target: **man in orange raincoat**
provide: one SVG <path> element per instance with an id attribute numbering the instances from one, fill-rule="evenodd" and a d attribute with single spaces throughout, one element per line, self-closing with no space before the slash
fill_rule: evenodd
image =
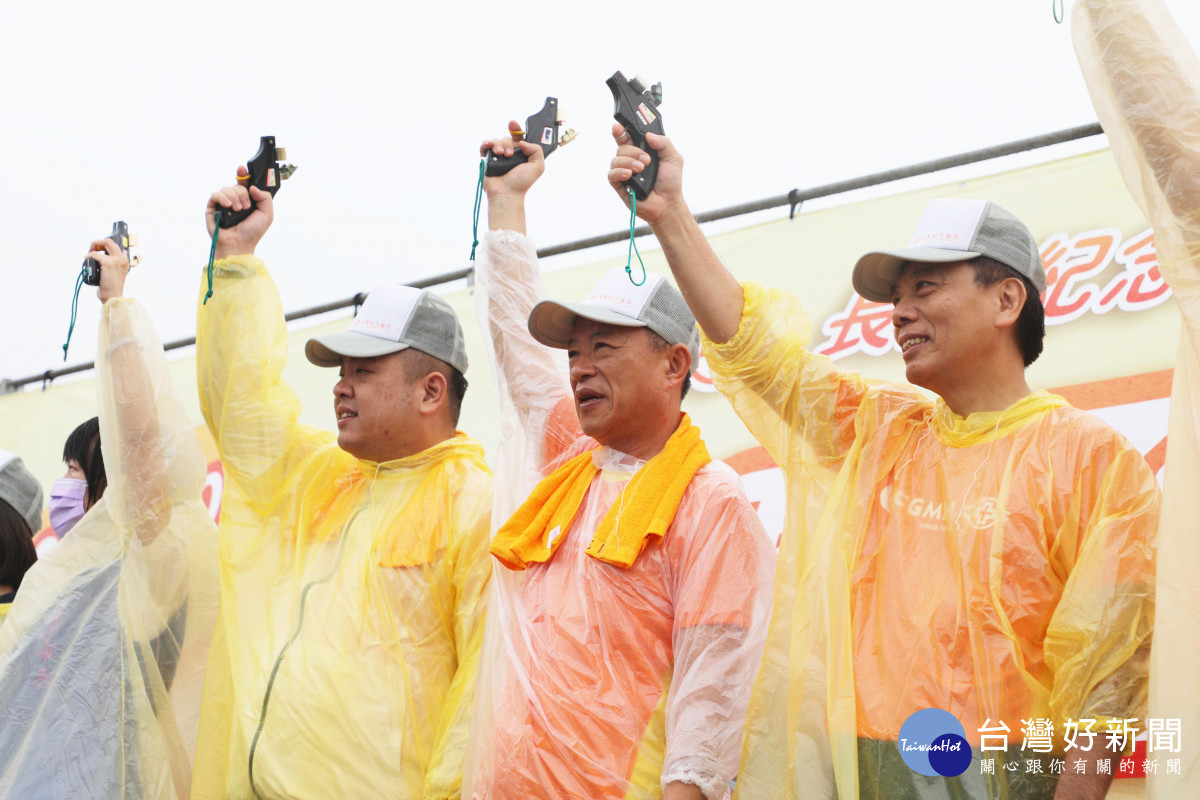
<path id="1" fill-rule="evenodd" d="M 1158 517 L 1159 487 L 1140 453 L 1106 424 L 1025 383 L 1025 369 L 1041 352 L 1045 324 L 1040 298 L 1046 279 L 1035 239 L 1020 221 L 991 202 L 964 199 L 934 200 L 927 208 L 907 249 L 869 252 L 854 266 L 853 285 L 867 299 L 893 304 L 892 319 L 910 382 L 937 395 L 937 399 L 904 384 L 874 385 L 807 350 L 811 324 L 794 296 L 753 283 L 739 284 L 712 251 L 682 198 L 682 159 L 667 138 L 649 135 L 661 158 L 655 190 L 636 209 L 656 235 L 705 335 L 704 349 L 717 386 L 785 472 L 788 502 L 769 639 L 748 716 L 738 795 L 746 799 L 814 797 L 1045 797 L 1108 784 L 1113 764 L 1098 735 L 1082 756 L 1063 741 L 1078 731 L 1105 732 L 1108 720 L 1142 716 L 1153 608 L 1153 539 Z M 956 717 L 959 736 L 974 756 L 953 769 L 916 771 L 899 748 L 909 742 L 905 721 L 928 708 Z M 617 125 L 618 149 L 608 176 L 616 191 L 650 160 Z M 1052 731 L 1041 774 L 994 767 L 1031 756 L 1017 748 L 1030 728 Z M 1050 769 L 1053 754 L 1087 762 L 1083 773 Z M 985 741 L 1010 753 L 980 752 Z"/>
<path id="2" fill-rule="evenodd" d="M 766 632 L 774 550 L 734 471 L 712 458 L 681 405 L 698 352 L 696 323 L 679 292 L 660 276 L 650 275 L 637 287 L 621 269 L 605 274 L 583 303 L 538 302 L 543 293 L 534 246 L 525 235 L 524 194 L 544 169 L 540 147 L 501 139 L 483 146 L 509 155 L 520 146 L 530 159 L 503 176 L 486 180 L 490 226 L 477 269 L 477 293 L 482 323 L 490 335 L 505 432 L 497 465 L 496 524 L 492 552 L 500 562 L 494 571 L 488 632 L 468 770 L 471 796 L 479 800 L 586 798 L 590 800 L 721 800 L 737 770 L 745 707 Z M 556 351 L 566 350 L 566 368 L 557 361 Z"/>

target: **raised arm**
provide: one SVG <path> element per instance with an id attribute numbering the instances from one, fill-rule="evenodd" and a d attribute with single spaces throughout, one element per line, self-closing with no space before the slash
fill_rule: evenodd
<path id="1" fill-rule="evenodd" d="M 534 305 L 545 296 L 534 245 L 525 235 L 525 195 L 546 169 L 540 146 L 507 137 L 483 142 L 481 155 L 492 151 L 509 156 L 519 147 L 530 159 L 504 175 L 485 178 L 484 188 L 488 198 L 489 233 L 485 236 L 476 272 L 479 322 L 488 333 L 488 344 L 494 364 L 494 375 L 502 405 L 501 418 L 515 418 L 519 426 L 505 437 L 521 449 L 511 457 L 524 460 L 522 465 L 538 469 L 555 457 L 565 444 L 579 436 L 572 406 L 569 414 L 562 412 L 571 399 L 565 362 L 555 358 L 554 351 L 535 341 L 528 331 L 528 317 Z"/>
<path id="2" fill-rule="evenodd" d="M 173 398 L 161 345 L 144 311 L 137 302 L 124 296 L 124 285 L 130 265 L 125 255 L 110 238 L 92 242 L 88 256 L 100 264 L 99 296 L 102 302 L 98 356 L 98 387 L 101 403 L 101 440 L 104 444 L 109 484 L 106 494 L 111 515 L 123 529 L 133 529 L 143 546 L 150 545 L 171 519 L 172 507 L 169 451 L 175 451 L 178 445 L 171 439 L 181 433 L 160 421 L 160 412 L 181 416 Z M 203 481 L 203 463 L 193 463 L 194 471 L 178 473 L 193 479 L 195 493 L 198 497 Z"/>
<path id="3" fill-rule="evenodd" d="M 1133 195 L 1153 220 L 1153 199 L 1145 196 L 1153 184 L 1176 217 L 1189 217 L 1200 208 L 1200 68 L 1200 63 L 1161 2 L 1154 0 L 1078 0 L 1073 11 L 1073 34 L 1076 50 L 1094 104 Z"/>
<path id="4" fill-rule="evenodd" d="M 253 252 L 274 218 L 270 194 L 236 185 L 216 191 L 207 202 L 206 221 L 211 236 L 217 209 L 244 209 L 252 195 L 257 209 L 237 226 L 220 230 L 216 247 L 212 296 L 204 302 L 209 286 L 203 276 L 197 314 L 197 372 L 202 413 L 216 441 L 224 469 L 259 514 L 267 511 L 284 479 L 310 451 L 333 440 L 333 435 L 297 425 L 301 402 L 280 376 L 287 357 L 287 334 L 278 292 L 262 261 Z"/>
<path id="5" fill-rule="evenodd" d="M 811 322 L 794 295 L 748 283 L 743 287 L 720 261 L 689 210 L 682 193 L 683 158 L 667 138 L 648 133 L 647 143 L 659 151 L 660 163 L 654 190 L 637 204 L 637 215 L 648 223 L 661 244 L 677 284 L 705 334 L 704 352 L 718 388 L 726 395 L 745 424 L 779 464 L 789 463 L 788 453 L 799 441 L 808 441 L 814 456 L 840 458 L 853 439 L 853 419 L 868 387 L 857 374 L 840 372 L 829 358 L 810 353 Z M 613 126 L 618 148 L 607 175 L 610 184 L 628 206 L 629 196 L 622 182 L 643 169 L 650 156 L 628 142 L 629 137 L 619 125 Z"/>
<path id="6" fill-rule="evenodd" d="M 667 137 L 649 133 L 646 142 L 660 153 L 659 169 L 653 192 L 637 204 L 638 217 L 647 222 L 661 244 L 679 288 L 705 334 L 714 342 L 726 342 L 736 334 L 742 315 L 742 292 L 738 282 L 715 254 L 687 205 L 682 192 L 683 158 Z M 623 182 L 644 169 L 651 157 L 630 143 L 630 138 L 619 124 L 614 124 L 612 131 L 618 145 L 617 153 L 611 163 L 608 175 L 610 184 L 628 206 L 629 198 Z"/>

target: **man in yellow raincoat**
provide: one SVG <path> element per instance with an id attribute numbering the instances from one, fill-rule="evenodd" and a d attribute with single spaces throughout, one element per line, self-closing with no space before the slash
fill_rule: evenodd
<path id="1" fill-rule="evenodd" d="M 865 255 L 854 268 L 854 287 L 868 299 L 895 304 L 892 318 L 909 381 L 940 396 L 935 401 L 908 384 L 874 385 L 807 350 L 811 326 L 795 297 L 751 283 L 739 285 L 708 245 L 682 197 L 682 159 L 666 138 L 650 136 L 662 159 L 654 192 L 636 208 L 655 233 L 704 332 L 705 352 L 717 385 L 786 473 L 788 514 L 777 573 L 771 632 L 748 715 L 738 794 L 745 799 L 824 797 L 1071 797 L 1075 789 L 1107 785 L 1113 752 L 1073 731 L 1106 732 L 1109 720 L 1143 716 L 1153 605 L 1153 540 L 1158 514 L 1158 487 L 1142 456 L 1115 431 L 1054 395 L 1029 389 L 1023 371 L 1042 351 L 1045 276 L 1035 240 L 1022 223 L 996 205 L 976 200 L 938 200 L 925 210 L 909 248 Z M 910 716 L 936 708 L 955 716 L 960 736 L 974 757 L 954 769 L 916 771 L 897 747 Z M 616 126 L 618 149 L 608 177 L 616 190 L 649 160 Z M 1041 775 L 1025 766 L 1029 741 L 1046 748 Z M 1054 773 L 1052 756 L 1073 766 Z"/>
<path id="2" fill-rule="evenodd" d="M 312 798 L 389 796 L 441 800 L 459 797 L 472 694 L 483 628 L 485 590 L 490 575 L 489 536 L 492 480 L 479 443 L 455 431 L 467 367 L 461 328 L 450 306 L 433 293 L 386 285 L 373 290 L 348 331 L 309 340 L 305 355 L 317 366 L 341 368 L 333 391 L 338 437 L 298 424 L 299 400 L 279 377 L 286 357 L 286 332 L 277 292 L 254 248 L 272 220 L 271 195 L 236 185 L 213 193 L 206 212 L 211 235 L 215 212 L 258 204 L 251 216 L 218 234 L 212 296 L 198 307 L 198 378 L 203 412 L 218 445 L 227 481 L 219 529 L 222 576 L 221 613 L 205 688 L 192 798 Z"/>
<path id="3" fill-rule="evenodd" d="M 525 235 L 524 195 L 545 168 L 539 146 L 499 139 L 484 146 L 509 156 L 520 145 L 530 161 L 486 182 L 490 220 L 477 269 L 477 295 L 482 326 L 489 332 L 506 431 L 497 464 L 497 532 L 491 549 L 496 558 L 486 650 L 488 672 L 481 676 L 469 770 L 470 796 L 479 800 L 633 800 L 721 800 L 736 772 L 745 709 L 766 632 L 774 550 L 734 471 L 710 458 L 696 426 L 680 411 L 699 345 L 695 321 L 677 290 L 655 274 L 636 287 L 621 269 L 605 274 L 584 303 L 537 302 L 543 294 L 534 246 Z"/>

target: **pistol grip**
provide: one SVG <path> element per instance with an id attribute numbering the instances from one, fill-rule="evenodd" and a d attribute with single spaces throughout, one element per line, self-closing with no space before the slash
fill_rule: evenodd
<path id="1" fill-rule="evenodd" d="M 623 184 L 636 194 L 637 200 L 644 200 L 652 192 L 657 176 L 660 157 L 658 151 L 650 147 L 646 140 L 646 134 L 651 132 L 662 135 L 664 131 L 661 113 L 652 99 L 645 93 L 634 89 L 630 82 L 618 71 L 605 82 L 614 97 L 614 118 L 626 131 L 632 144 L 647 153 L 652 161 Z"/>
<path id="2" fill-rule="evenodd" d="M 559 127 L 557 98 L 547 97 L 542 108 L 527 118 L 525 125 L 525 139 L 541 146 L 544 157 L 548 157 L 559 145 Z M 488 153 L 485 174 L 490 177 L 501 176 L 517 166 L 528 161 L 528 156 L 517 147 L 512 156 L 500 156 L 492 152 Z"/>
<path id="3" fill-rule="evenodd" d="M 623 121 L 619 120 L 630 134 L 632 143 L 650 156 L 650 163 L 645 165 L 642 171 L 633 174 L 632 178 L 624 182 L 625 186 L 634 192 L 638 200 L 645 200 L 653 190 L 656 181 L 660 158 L 659 152 L 649 146 L 644 135 L 636 134 L 636 128 L 631 128 Z"/>
<path id="4" fill-rule="evenodd" d="M 233 227 L 248 217 L 256 209 L 256 203 L 252 200 L 249 208 L 236 211 L 223 207 L 219 209 L 220 213 L 219 228 L 224 229 Z"/>
<path id="5" fill-rule="evenodd" d="M 107 238 L 116 243 L 126 258 L 130 260 L 133 265 L 129 250 L 131 243 L 127 225 L 122 219 L 113 223 L 112 231 Z M 100 286 L 100 280 L 101 266 L 97 260 L 89 257 L 83 263 L 83 273 L 84 283 L 93 286 Z"/>
<path id="6" fill-rule="evenodd" d="M 87 258 L 83 263 L 84 283 L 93 286 L 99 286 L 100 282 L 100 265 L 94 258 Z"/>
<path id="7" fill-rule="evenodd" d="M 528 161 L 528 156 L 519 149 L 515 149 L 513 156 L 501 156 L 489 151 L 485 171 L 485 175 L 491 177 L 504 175 L 512 169 L 519 165 Z"/>

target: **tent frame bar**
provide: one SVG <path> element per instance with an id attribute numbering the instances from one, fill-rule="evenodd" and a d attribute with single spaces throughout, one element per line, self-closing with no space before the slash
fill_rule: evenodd
<path id="1" fill-rule="evenodd" d="M 806 201 L 835 195 L 1046 147 L 1070 141 L 1101 135 L 1103 131 L 1098 122 L 1084 125 L 977 150 L 802 190 L 794 189 L 785 194 L 697 214 L 695 218 L 701 224 L 785 206 L 790 206 L 790 217 Z M 540 259 L 626 240 L 630 236 L 628 228 L 623 230 L 539 249 L 536 253 Z M 26 385 L 41 382 L 44 388 L 57 378 L 93 369 L 95 362 L 88 362 L 15 380 L 0 379 L 0 395 L 14 392 Z M 367 296 L 360 292 L 351 297 L 288 313 L 284 317 L 288 322 L 344 308 L 360 306 Z M 473 268 L 469 267 L 411 282 L 414 288 L 429 288 L 464 279 L 473 280 Z M 164 350 L 170 351 L 196 344 L 194 336 L 164 344 Z M 638 226 L 633 230 L 634 236 L 645 236 L 651 233 L 649 226 Z"/>

